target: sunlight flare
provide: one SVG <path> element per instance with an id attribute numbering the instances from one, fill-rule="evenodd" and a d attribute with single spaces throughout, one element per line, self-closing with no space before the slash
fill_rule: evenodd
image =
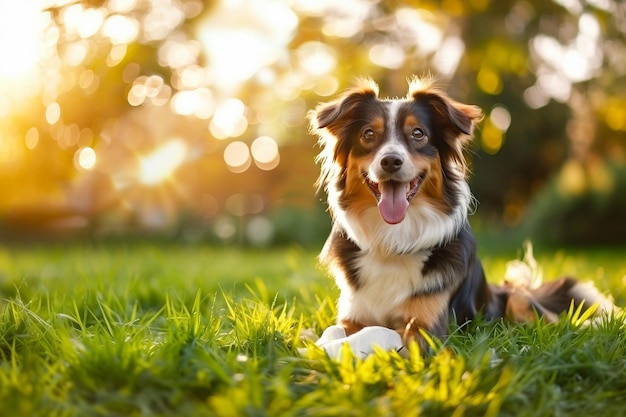
<path id="1" fill-rule="evenodd" d="M 0 0 L 0 79 L 13 79 L 27 76 L 34 70 L 41 59 L 43 52 L 43 29 L 46 24 L 46 15 L 42 14 L 39 2 Z"/>
<path id="2" fill-rule="evenodd" d="M 179 166 L 184 162 L 187 152 L 187 146 L 183 140 L 179 139 L 173 139 L 155 150 L 150 154 L 140 159 L 140 168 L 139 179 L 142 184 L 149 185 L 154 185 L 160 183 L 170 177 Z"/>
<path id="3" fill-rule="evenodd" d="M 275 1 L 261 2 L 246 0 L 228 0 L 221 3 L 209 17 L 200 22 L 197 35 L 211 64 L 212 74 L 218 86 L 225 90 L 235 88 L 243 82 L 251 78 L 262 68 L 272 64 L 280 59 L 283 49 L 292 39 L 298 24 L 298 16 L 282 2 Z"/>

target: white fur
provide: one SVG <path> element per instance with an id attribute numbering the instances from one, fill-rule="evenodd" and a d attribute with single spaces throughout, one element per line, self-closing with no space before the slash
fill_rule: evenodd
<path id="1" fill-rule="evenodd" d="M 570 294 L 574 297 L 584 299 L 585 303 L 583 307 L 588 308 L 597 303 L 598 313 L 605 313 L 618 312 L 620 309 L 616 307 L 612 300 L 601 293 L 595 286 L 593 282 L 589 281 L 590 282 L 580 282 L 570 289 Z"/>
<path id="2" fill-rule="evenodd" d="M 338 318 L 347 319 L 362 323 L 374 323 L 381 324 L 388 319 L 392 319 L 400 304 L 415 292 L 425 289 L 424 285 L 426 281 L 419 272 L 431 251 L 424 251 L 424 253 L 386 256 L 364 252 L 355 261 L 355 266 L 360 270 L 358 296 L 355 296 L 354 289 L 346 283 L 339 283 L 341 291 L 338 307 Z"/>
<path id="3" fill-rule="evenodd" d="M 378 183 L 385 180 L 392 179 L 403 182 L 408 182 L 414 179 L 418 176 L 419 172 L 416 167 L 412 164 L 407 163 L 402 166 L 400 170 L 392 174 L 385 172 L 382 168 L 381 162 L 384 157 L 389 154 L 397 154 L 406 161 L 410 160 L 411 156 L 405 144 L 398 139 L 404 135 L 397 129 L 396 123 L 391 123 L 388 135 L 389 138 L 376 152 L 373 159 L 366 168 L 370 180 Z M 393 121 L 397 120 L 397 114 L 399 107 L 404 103 L 397 101 L 391 101 L 389 111 L 389 120 Z"/>
<path id="4" fill-rule="evenodd" d="M 457 206 L 452 214 L 448 215 L 419 200 L 419 194 L 411 205 L 404 220 L 396 225 L 389 225 L 382 219 L 376 205 L 360 213 L 352 212 L 349 208 L 345 211 L 333 206 L 336 219 L 344 228 L 349 236 L 363 251 L 355 261 L 355 266 L 359 271 L 359 281 L 358 296 L 355 297 L 355 290 L 344 280 L 342 271 L 336 270 L 332 271 L 338 282 L 341 292 L 338 304 L 338 318 L 352 320 L 363 323 L 378 323 L 391 317 L 398 306 L 414 293 L 426 290 L 436 277 L 429 277 L 427 281 L 420 273 L 432 247 L 445 242 L 454 237 L 465 222 L 471 198 L 469 188 L 464 180 L 458 184 L 460 198 Z"/>
<path id="5" fill-rule="evenodd" d="M 376 153 L 372 162 L 368 167 L 367 172 L 369 179 L 377 183 L 379 183 L 392 177 L 394 180 L 402 182 L 407 182 L 414 180 L 420 173 L 413 164 L 405 163 L 400 170 L 391 175 L 382 169 L 381 161 L 387 154 L 397 154 L 402 157 L 405 161 L 409 160 L 410 156 L 405 146 L 404 146 L 396 140 L 393 140 L 381 147 Z"/>
<path id="6" fill-rule="evenodd" d="M 388 179 L 392 176 L 384 171 L 381 166 L 381 162 L 384 157 L 389 154 L 397 154 L 405 160 L 408 160 L 410 156 L 405 147 L 397 143 L 393 143 L 384 144 L 374 157 L 373 163 L 369 164 L 369 168 L 367 172 L 369 179 L 377 183 L 381 182 Z M 413 180 L 421 173 L 411 164 L 404 164 L 402 168 L 398 172 L 394 173 L 392 179 L 402 182 L 408 182 Z"/>
<path id="7" fill-rule="evenodd" d="M 329 187 L 329 202 L 336 220 L 344 228 L 349 238 L 357 244 L 362 250 L 383 255 L 414 253 L 447 242 L 456 235 L 465 222 L 472 197 L 466 181 L 460 180 L 457 186 L 460 198 L 451 215 L 441 212 L 419 198 L 419 193 L 411 204 L 403 221 L 399 224 L 391 225 L 384 221 L 375 205 L 362 212 L 357 212 L 349 207 L 344 212 L 337 204 L 339 193 L 333 187 Z"/>

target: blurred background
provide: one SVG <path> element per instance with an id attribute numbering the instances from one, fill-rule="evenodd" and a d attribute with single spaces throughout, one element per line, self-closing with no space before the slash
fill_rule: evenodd
<path id="1" fill-rule="evenodd" d="M 319 246 L 330 227 L 322 196 L 314 194 L 316 139 L 307 133 L 306 111 L 340 93 L 356 77 L 369 75 L 380 84 L 382 96 L 405 96 L 407 75 L 434 73 L 451 97 L 480 106 L 486 114 L 469 153 L 472 169 L 471 186 L 479 204 L 470 221 L 479 232 L 526 237 L 557 244 L 626 244 L 626 4 L 620 0 L 475 0 L 412 1 L 342 0 L 27 0 L 0 0 L 0 240 L 27 240 L 148 236 L 186 241 L 263 246 L 296 242 L 303 245 Z"/>

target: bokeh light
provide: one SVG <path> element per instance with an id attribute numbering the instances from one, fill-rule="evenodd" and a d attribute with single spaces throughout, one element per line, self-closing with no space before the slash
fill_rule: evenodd
<path id="1" fill-rule="evenodd" d="M 500 105 L 496 105 L 491 111 L 489 116 L 491 121 L 495 127 L 504 132 L 507 131 L 511 123 L 511 115 L 509 111 L 504 107 Z"/>
<path id="2" fill-rule="evenodd" d="M 233 219 L 225 216 L 222 216 L 215 220 L 214 227 L 214 232 L 218 238 L 224 241 L 228 241 L 234 237 L 237 231 L 236 225 Z"/>
<path id="3" fill-rule="evenodd" d="M 250 78 L 263 67 L 276 62 L 281 56 L 283 49 L 293 37 L 298 23 L 298 17 L 285 3 L 276 1 L 259 2 L 255 1 L 230 0 L 220 2 L 216 9 L 199 26 L 197 35 L 211 64 L 210 69 L 216 82 L 216 87 L 228 92 Z"/>
<path id="4" fill-rule="evenodd" d="M 314 88 L 314 92 L 318 95 L 324 97 L 330 96 L 336 93 L 339 87 L 339 82 L 337 78 L 329 74 L 318 79 Z"/>
<path id="5" fill-rule="evenodd" d="M 225 139 L 231 137 L 237 137 L 243 134 L 246 130 L 248 126 L 248 121 L 245 115 L 246 107 L 241 100 L 234 98 L 230 98 L 221 103 L 217 108 L 210 123 L 210 133 L 217 139 Z"/>
<path id="6" fill-rule="evenodd" d="M 391 69 L 395 69 L 399 68 L 403 65 L 405 58 L 404 50 L 399 46 L 391 44 L 376 44 L 370 48 L 369 54 L 369 58 L 374 64 Z"/>
<path id="7" fill-rule="evenodd" d="M 257 167 L 263 170 L 271 170 L 277 167 L 280 161 L 280 156 L 277 141 L 270 136 L 260 136 L 254 140 L 251 146 L 251 153 L 254 159 L 254 161 Z"/>
<path id="8" fill-rule="evenodd" d="M 93 148 L 89 147 L 79 148 L 75 153 L 74 158 L 74 164 L 77 169 L 85 171 L 90 171 L 94 169 L 96 165 L 97 161 L 96 153 Z"/>
<path id="9" fill-rule="evenodd" d="M 504 143 L 505 135 L 511 124 L 511 114 L 503 105 L 497 105 L 492 108 L 487 119 L 482 128 L 481 135 L 481 146 L 484 151 L 492 155 L 498 153 L 501 149 Z"/>
<path id="10" fill-rule="evenodd" d="M 151 76 L 140 76 L 135 79 L 132 86 L 129 91 L 127 97 L 128 103 L 132 106 L 139 106 L 147 102 L 149 102 L 154 105 L 160 106 L 169 102 L 172 90 L 170 86 L 166 84 L 163 78 L 159 75 L 153 75 Z"/>
<path id="11" fill-rule="evenodd" d="M 56 102 L 52 102 L 54 103 L 49 104 L 46 109 L 45 117 L 48 124 L 52 125 L 56 124 L 59 120 L 61 115 L 61 109 L 60 105 Z"/>
<path id="12" fill-rule="evenodd" d="M 336 65 L 336 59 L 333 50 L 329 47 L 320 42 L 315 41 L 311 41 L 303 44 L 297 49 L 296 53 L 302 67 L 309 73 L 316 76 L 325 74 L 332 71 Z"/>
<path id="13" fill-rule="evenodd" d="M 138 38 L 139 32 L 139 23 L 134 19 L 121 15 L 116 14 L 108 17 L 102 27 L 102 31 L 103 35 L 108 37 L 113 45 L 129 44 Z"/>
<path id="14" fill-rule="evenodd" d="M 27 148 L 27 149 L 31 150 L 35 149 L 39 142 L 39 132 L 37 128 L 33 127 L 31 127 L 27 132 L 25 138 L 25 144 Z"/>
<path id="15" fill-rule="evenodd" d="M 493 155 L 497 153 L 501 149 L 503 144 L 504 138 L 503 132 L 490 121 L 492 120 L 488 120 L 483 126 L 481 133 L 481 145 L 483 150 L 489 154 Z"/>
<path id="16" fill-rule="evenodd" d="M 443 41 L 433 58 L 433 66 L 441 76 L 449 77 L 453 75 L 456 70 L 461 59 L 465 51 L 465 45 L 461 38 L 454 36 L 450 36 Z"/>
<path id="17" fill-rule="evenodd" d="M 270 243 L 274 234 L 274 226 L 268 218 L 264 216 L 254 216 L 247 222 L 245 230 L 245 236 L 250 243 L 257 246 L 263 246 Z"/>
<path id="18" fill-rule="evenodd" d="M 487 115 L 476 130 L 477 152 L 504 159 L 520 145 L 520 122 L 536 109 L 563 106 L 568 110 L 559 122 L 567 138 L 559 136 L 559 127 L 544 128 L 543 116 L 529 120 L 529 128 L 542 132 L 533 146 L 546 166 L 536 172 L 558 172 L 558 164 L 572 155 L 581 160 L 598 149 L 610 149 L 610 160 L 622 164 L 626 158 L 621 134 L 626 130 L 626 104 L 617 82 L 626 74 L 623 15 L 613 12 L 619 4 L 613 0 L 585 2 L 555 0 L 558 11 L 544 15 L 536 0 L 504 2 L 502 8 L 492 8 L 484 1 L 390 3 L 370 0 L 226 0 L 210 3 L 199 0 L 48 0 L 26 1 L 0 0 L 0 156 L 6 163 L 0 172 L 5 198 L 0 201 L 0 214 L 18 209 L 21 202 L 73 201 L 71 196 L 90 193 L 107 202 L 107 209 L 93 213 L 127 219 L 145 219 L 150 226 L 176 221 L 178 211 L 193 201 L 191 211 L 215 221 L 226 212 L 220 230 L 225 239 L 255 240 L 254 235 L 273 235 L 266 226 L 273 202 L 307 204 L 316 199 L 301 183 L 315 181 L 314 140 L 307 132 L 307 111 L 349 86 L 353 78 L 368 75 L 379 81 L 383 94 L 404 95 L 407 75 L 433 73 L 441 86 L 459 101 L 478 103 Z M 582 166 L 597 189 L 608 190 L 602 169 Z M 528 196 L 516 189 L 519 196 L 502 204 L 521 213 Z M 470 30 L 460 20 L 479 27 L 490 15 L 499 16 L 503 25 Z M 557 140 L 571 144 L 570 152 L 553 150 Z M 194 197 L 210 195 L 209 211 Z M 480 166 L 489 165 L 493 158 L 483 158 Z M 546 178 L 533 178 L 537 185 L 546 183 Z M 570 166 L 564 172 L 578 172 Z"/>
<path id="19" fill-rule="evenodd" d="M 125 13 L 131 11 L 136 5 L 138 0 L 109 0 L 108 6 L 112 12 L 117 13 Z"/>
<path id="20" fill-rule="evenodd" d="M 478 72 L 476 81 L 479 88 L 485 92 L 491 95 L 496 95 L 502 92 L 503 86 L 500 76 L 497 71 L 493 69 L 488 67 L 484 67 Z"/>
<path id="21" fill-rule="evenodd" d="M 213 95 L 210 90 L 206 88 L 197 88 L 199 89 L 192 90 L 180 91 L 173 96 L 170 103 L 173 111 L 178 114 L 187 116 L 194 115 L 200 119 L 209 119 L 213 113 L 214 107 Z M 232 129 L 227 131 L 231 134 L 234 129 Z"/>
<path id="22" fill-rule="evenodd" d="M 106 13 L 104 9 L 87 8 L 79 12 L 80 15 L 76 17 L 76 28 L 79 36 L 84 39 L 89 38 L 99 31 L 104 21 L 105 13 Z M 77 7 L 81 5 L 73 5 Z"/>
<path id="23" fill-rule="evenodd" d="M 224 151 L 224 160 L 229 170 L 234 173 L 243 173 L 251 166 L 251 160 L 250 151 L 246 143 L 239 141 L 234 141 L 227 145 Z"/>

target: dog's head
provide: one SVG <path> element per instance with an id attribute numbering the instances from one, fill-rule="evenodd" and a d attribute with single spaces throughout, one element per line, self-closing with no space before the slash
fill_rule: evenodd
<path id="1" fill-rule="evenodd" d="M 348 91 L 335 101 L 319 105 L 310 115 L 311 130 L 319 136 L 321 172 L 318 185 L 329 193 L 329 202 L 341 209 L 358 206 L 363 210 L 377 205 L 381 217 L 388 225 L 402 222 L 410 206 L 423 201 L 443 212 L 452 212 L 456 203 L 456 182 L 465 180 L 467 165 L 463 152 L 482 113 L 478 107 L 455 102 L 434 86 L 431 80 L 414 78 L 409 81 L 408 97 L 401 99 L 379 99 L 378 86 L 370 80 L 361 81 L 358 86 Z M 337 201 L 330 201 L 331 193 Z"/>

